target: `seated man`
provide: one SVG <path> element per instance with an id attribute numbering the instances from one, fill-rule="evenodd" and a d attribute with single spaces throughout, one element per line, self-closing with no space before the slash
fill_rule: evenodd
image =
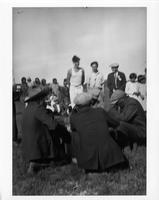
<path id="1" fill-rule="evenodd" d="M 24 111 L 22 119 L 22 146 L 23 154 L 26 160 L 29 161 L 30 165 L 29 166 L 28 173 L 33 173 L 35 168 L 39 166 L 50 163 L 49 162 L 49 158 L 55 158 L 57 154 L 57 151 L 61 151 L 58 149 L 59 145 L 58 143 L 57 145 L 57 141 L 59 141 L 59 137 L 63 142 L 64 143 L 69 143 L 71 142 L 71 138 L 65 127 L 63 127 L 57 123 L 57 122 L 54 118 L 53 114 L 50 114 L 47 110 L 45 106 L 45 97 L 47 100 L 48 90 L 42 90 L 42 92 L 40 88 L 35 88 L 30 91 L 30 95 L 26 102 L 28 102 L 28 105 Z"/>
<path id="2" fill-rule="evenodd" d="M 119 122 L 119 126 L 115 129 L 116 135 L 116 140 L 120 145 L 125 146 L 124 141 L 129 143 L 132 145 L 133 143 L 137 143 L 143 141 L 145 141 L 146 135 L 146 119 L 144 111 L 141 105 L 137 100 L 126 95 L 124 91 L 120 90 L 117 90 L 112 94 L 111 99 L 111 103 L 112 107 L 110 108 L 109 113 L 110 114 Z"/>
<path id="3" fill-rule="evenodd" d="M 72 132 L 72 144 L 77 161 L 79 167 L 85 169 L 86 172 L 97 171 L 104 171 L 110 169 L 110 168 L 120 164 L 122 165 L 127 163 L 125 158 L 120 148 L 110 135 L 108 129 L 108 123 L 114 126 L 117 126 L 116 122 L 113 121 L 109 121 L 109 116 L 107 116 L 105 111 L 101 108 L 92 108 L 90 105 L 92 97 L 89 93 L 82 93 L 78 94 L 74 100 L 75 106 L 70 117 L 70 121 Z"/>

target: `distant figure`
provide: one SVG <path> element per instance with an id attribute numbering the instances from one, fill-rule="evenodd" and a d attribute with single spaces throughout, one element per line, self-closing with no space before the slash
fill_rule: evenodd
<path id="1" fill-rule="evenodd" d="M 60 87 L 60 97 L 61 95 L 60 101 L 63 113 L 65 113 L 66 114 L 68 107 L 70 103 L 70 102 L 69 87 L 67 82 L 67 78 L 65 78 L 63 82 L 63 87 Z"/>
<path id="2" fill-rule="evenodd" d="M 137 76 L 137 74 L 135 73 L 131 73 L 129 76 L 129 80 L 126 84 L 125 93 L 130 97 L 132 97 L 138 100 L 139 102 L 139 85 L 137 81 L 136 82 Z"/>
<path id="3" fill-rule="evenodd" d="M 116 129 L 116 140 L 118 144 L 122 146 L 126 146 L 129 142 L 131 147 L 133 143 L 137 143 L 142 140 L 144 141 L 146 137 L 146 119 L 144 111 L 139 101 L 134 98 L 127 96 L 124 91 L 120 90 L 116 90 L 112 95 L 111 97 L 111 101 L 112 107 L 110 108 L 109 113 L 113 118 L 119 122 L 119 126 Z"/>
<path id="4" fill-rule="evenodd" d="M 122 164 L 126 161 L 122 152 L 120 148 L 110 135 L 108 128 L 108 123 L 115 126 L 119 125 L 110 118 L 102 108 L 91 108 L 90 104 L 92 97 L 89 93 L 82 93 L 75 96 L 74 102 L 76 105 L 73 110 L 70 119 L 71 126 L 72 132 L 72 142 L 74 153 L 77 159 L 78 167 L 85 169 L 85 173 L 92 172 L 104 171 L 116 166 Z"/>
<path id="5" fill-rule="evenodd" d="M 41 82 L 41 87 L 40 85 L 41 89 L 45 89 L 47 86 L 46 79 L 42 79 Z"/>
<path id="6" fill-rule="evenodd" d="M 40 83 L 41 85 L 40 81 L 41 80 L 37 77 L 36 76 L 33 86 L 35 88 L 40 88 Z"/>
<path id="7" fill-rule="evenodd" d="M 33 84 L 30 77 L 29 78 L 28 76 L 27 81 L 28 88 L 32 88 Z"/>
<path id="8" fill-rule="evenodd" d="M 73 68 L 69 69 L 67 75 L 67 81 L 69 85 L 69 88 L 71 105 L 73 108 L 75 104 L 74 103 L 74 99 L 76 96 L 78 94 L 83 92 L 83 85 L 85 80 L 85 76 L 84 69 L 80 67 L 79 68 L 80 62 L 80 58 L 76 56 L 73 56 L 72 60 L 73 64 Z"/>
<path id="9" fill-rule="evenodd" d="M 145 75 L 139 75 L 138 77 L 139 91 L 139 100 L 144 110 L 145 112 L 146 110 L 147 96 L 146 80 L 146 79 Z"/>
<path id="10" fill-rule="evenodd" d="M 22 77 L 21 80 L 21 97 L 20 98 L 21 102 L 25 102 L 24 101 L 28 94 L 28 87 L 27 82 L 25 77 Z"/>
<path id="11" fill-rule="evenodd" d="M 13 116 L 12 121 L 13 119 L 12 123 L 12 127 L 13 133 L 12 131 L 13 137 L 13 141 L 17 146 L 18 142 L 18 131 L 16 119 L 16 106 L 15 101 L 17 100 L 16 95 L 16 91 L 15 84 L 13 84 L 12 92 L 13 92 L 12 98 L 13 96 L 12 101 L 12 107 L 13 105 L 12 110 L 13 108 L 12 112 Z"/>
<path id="12" fill-rule="evenodd" d="M 112 72 L 113 73 L 108 74 L 107 81 L 107 85 L 109 89 L 109 93 L 110 91 L 109 95 L 111 98 L 112 93 L 116 90 L 119 89 L 125 91 L 126 82 L 126 78 L 124 73 L 119 71 L 118 72 L 119 65 L 118 63 L 114 63 L 110 65 Z"/>
<path id="13" fill-rule="evenodd" d="M 59 85 L 56 78 L 53 78 L 52 83 L 50 86 L 52 90 L 52 94 L 56 96 L 58 99 L 59 95 Z"/>

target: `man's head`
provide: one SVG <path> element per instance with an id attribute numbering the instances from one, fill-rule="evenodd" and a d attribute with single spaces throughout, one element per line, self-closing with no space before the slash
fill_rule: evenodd
<path id="1" fill-rule="evenodd" d="M 83 93 L 77 94 L 77 95 L 74 99 L 74 101 L 75 105 L 80 106 L 86 106 L 90 105 L 92 99 L 92 95 L 90 93 L 84 92 Z"/>
<path id="2" fill-rule="evenodd" d="M 67 84 L 67 79 L 66 77 L 63 81 L 63 84 L 66 88 Z"/>
<path id="3" fill-rule="evenodd" d="M 35 79 L 35 83 L 36 85 L 40 85 L 40 80 L 37 76 Z"/>
<path id="4" fill-rule="evenodd" d="M 117 63 L 113 63 L 110 65 L 112 72 L 117 72 L 119 67 L 119 64 Z"/>
<path id="5" fill-rule="evenodd" d="M 123 100 L 126 96 L 125 92 L 121 90 L 117 90 L 115 91 L 114 91 L 112 95 L 110 100 L 112 105 L 118 104 L 121 100 Z"/>
<path id="6" fill-rule="evenodd" d="M 129 78 L 131 82 L 135 82 L 137 77 L 137 74 L 135 73 L 131 73 L 129 76 Z"/>
<path id="7" fill-rule="evenodd" d="M 145 84 L 146 83 L 146 79 L 145 75 L 138 75 L 138 79 L 137 77 L 139 83 Z"/>
<path id="8" fill-rule="evenodd" d="M 46 79 L 42 79 L 41 82 L 41 83 L 44 87 L 46 84 Z"/>
<path id="9" fill-rule="evenodd" d="M 26 81 L 30 83 L 31 82 L 31 78 L 29 76 L 27 79 L 28 80 Z"/>
<path id="10" fill-rule="evenodd" d="M 53 78 L 53 83 L 56 84 L 57 84 L 57 79 L 55 78 Z"/>
<path id="11" fill-rule="evenodd" d="M 78 68 L 80 63 L 80 58 L 75 55 L 74 55 L 72 59 L 72 61 L 74 65 L 74 67 Z"/>
<path id="12" fill-rule="evenodd" d="M 23 84 L 26 83 L 26 77 L 22 77 L 21 80 L 22 85 Z"/>
<path id="13" fill-rule="evenodd" d="M 95 61 L 90 64 L 92 68 L 92 71 L 96 73 L 97 71 L 98 73 L 98 62 Z"/>

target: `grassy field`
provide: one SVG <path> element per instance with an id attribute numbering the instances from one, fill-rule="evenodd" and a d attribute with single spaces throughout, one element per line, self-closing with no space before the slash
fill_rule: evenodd
<path id="1" fill-rule="evenodd" d="M 13 195 L 146 195 L 146 147 L 142 146 L 138 148 L 136 154 L 132 153 L 129 148 L 125 148 L 124 152 L 126 156 L 129 160 L 131 166 L 131 170 L 124 170 L 113 173 L 96 173 L 87 175 L 80 169 L 75 164 L 71 164 L 59 167 L 53 166 L 39 171 L 36 175 L 32 176 L 27 175 L 26 170 L 27 172 L 28 163 L 25 163 L 22 157 L 21 146 L 22 145 L 16 146 L 13 145 Z M 22 110 L 22 107 L 18 105 L 17 112 L 18 128 L 20 132 L 20 110 Z"/>

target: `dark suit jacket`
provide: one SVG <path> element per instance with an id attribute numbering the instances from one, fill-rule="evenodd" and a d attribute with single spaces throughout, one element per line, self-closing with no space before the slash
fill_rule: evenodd
<path id="1" fill-rule="evenodd" d="M 124 161 L 124 158 L 120 148 L 119 147 L 112 138 L 109 134 L 108 128 L 108 124 L 107 122 L 114 124 L 114 126 L 117 126 L 116 122 L 113 121 L 111 122 L 105 112 L 102 108 L 98 108 L 84 107 L 85 108 L 81 108 L 76 112 L 72 113 L 72 114 L 70 118 L 71 126 L 72 131 L 73 129 L 72 136 L 74 149 L 76 149 L 76 154 L 79 167 L 86 169 L 91 169 L 93 170 L 100 169 L 104 170 L 116 164 L 120 163 Z"/>
<path id="2" fill-rule="evenodd" d="M 24 111 L 22 119 L 22 147 L 24 156 L 27 161 L 31 160 L 47 158 L 48 157 L 50 153 L 51 137 L 49 131 L 50 130 L 55 130 L 55 129 L 57 125 L 56 121 L 48 114 L 46 109 L 42 106 L 40 106 L 35 102 L 30 102 L 27 107 Z"/>
<path id="3" fill-rule="evenodd" d="M 118 76 L 121 78 L 117 79 L 117 86 L 116 88 L 115 83 L 114 72 L 113 72 L 109 74 L 108 73 L 107 81 L 107 85 L 109 89 L 110 93 L 110 97 L 112 95 L 113 91 L 113 89 L 120 89 L 124 91 L 125 91 L 126 82 L 126 78 L 124 73 L 119 71 L 118 72 Z"/>
<path id="4" fill-rule="evenodd" d="M 110 109 L 109 114 L 115 119 L 120 122 L 120 127 L 122 124 L 123 126 L 121 128 L 123 129 L 122 132 L 126 131 L 125 127 L 124 129 L 125 124 L 126 123 L 131 125 L 131 127 L 129 126 L 131 128 L 130 132 L 132 130 L 132 134 L 136 134 L 141 137 L 145 137 L 146 135 L 146 120 L 145 113 L 140 103 L 135 99 L 130 97 L 126 97 L 125 100 L 124 102 L 123 100 L 122 108 L 121 106 L 120 111 L 117 112 L 114 108 Z M 124 126 L 122 122 L 125 122 L 124 124 Z"/>

